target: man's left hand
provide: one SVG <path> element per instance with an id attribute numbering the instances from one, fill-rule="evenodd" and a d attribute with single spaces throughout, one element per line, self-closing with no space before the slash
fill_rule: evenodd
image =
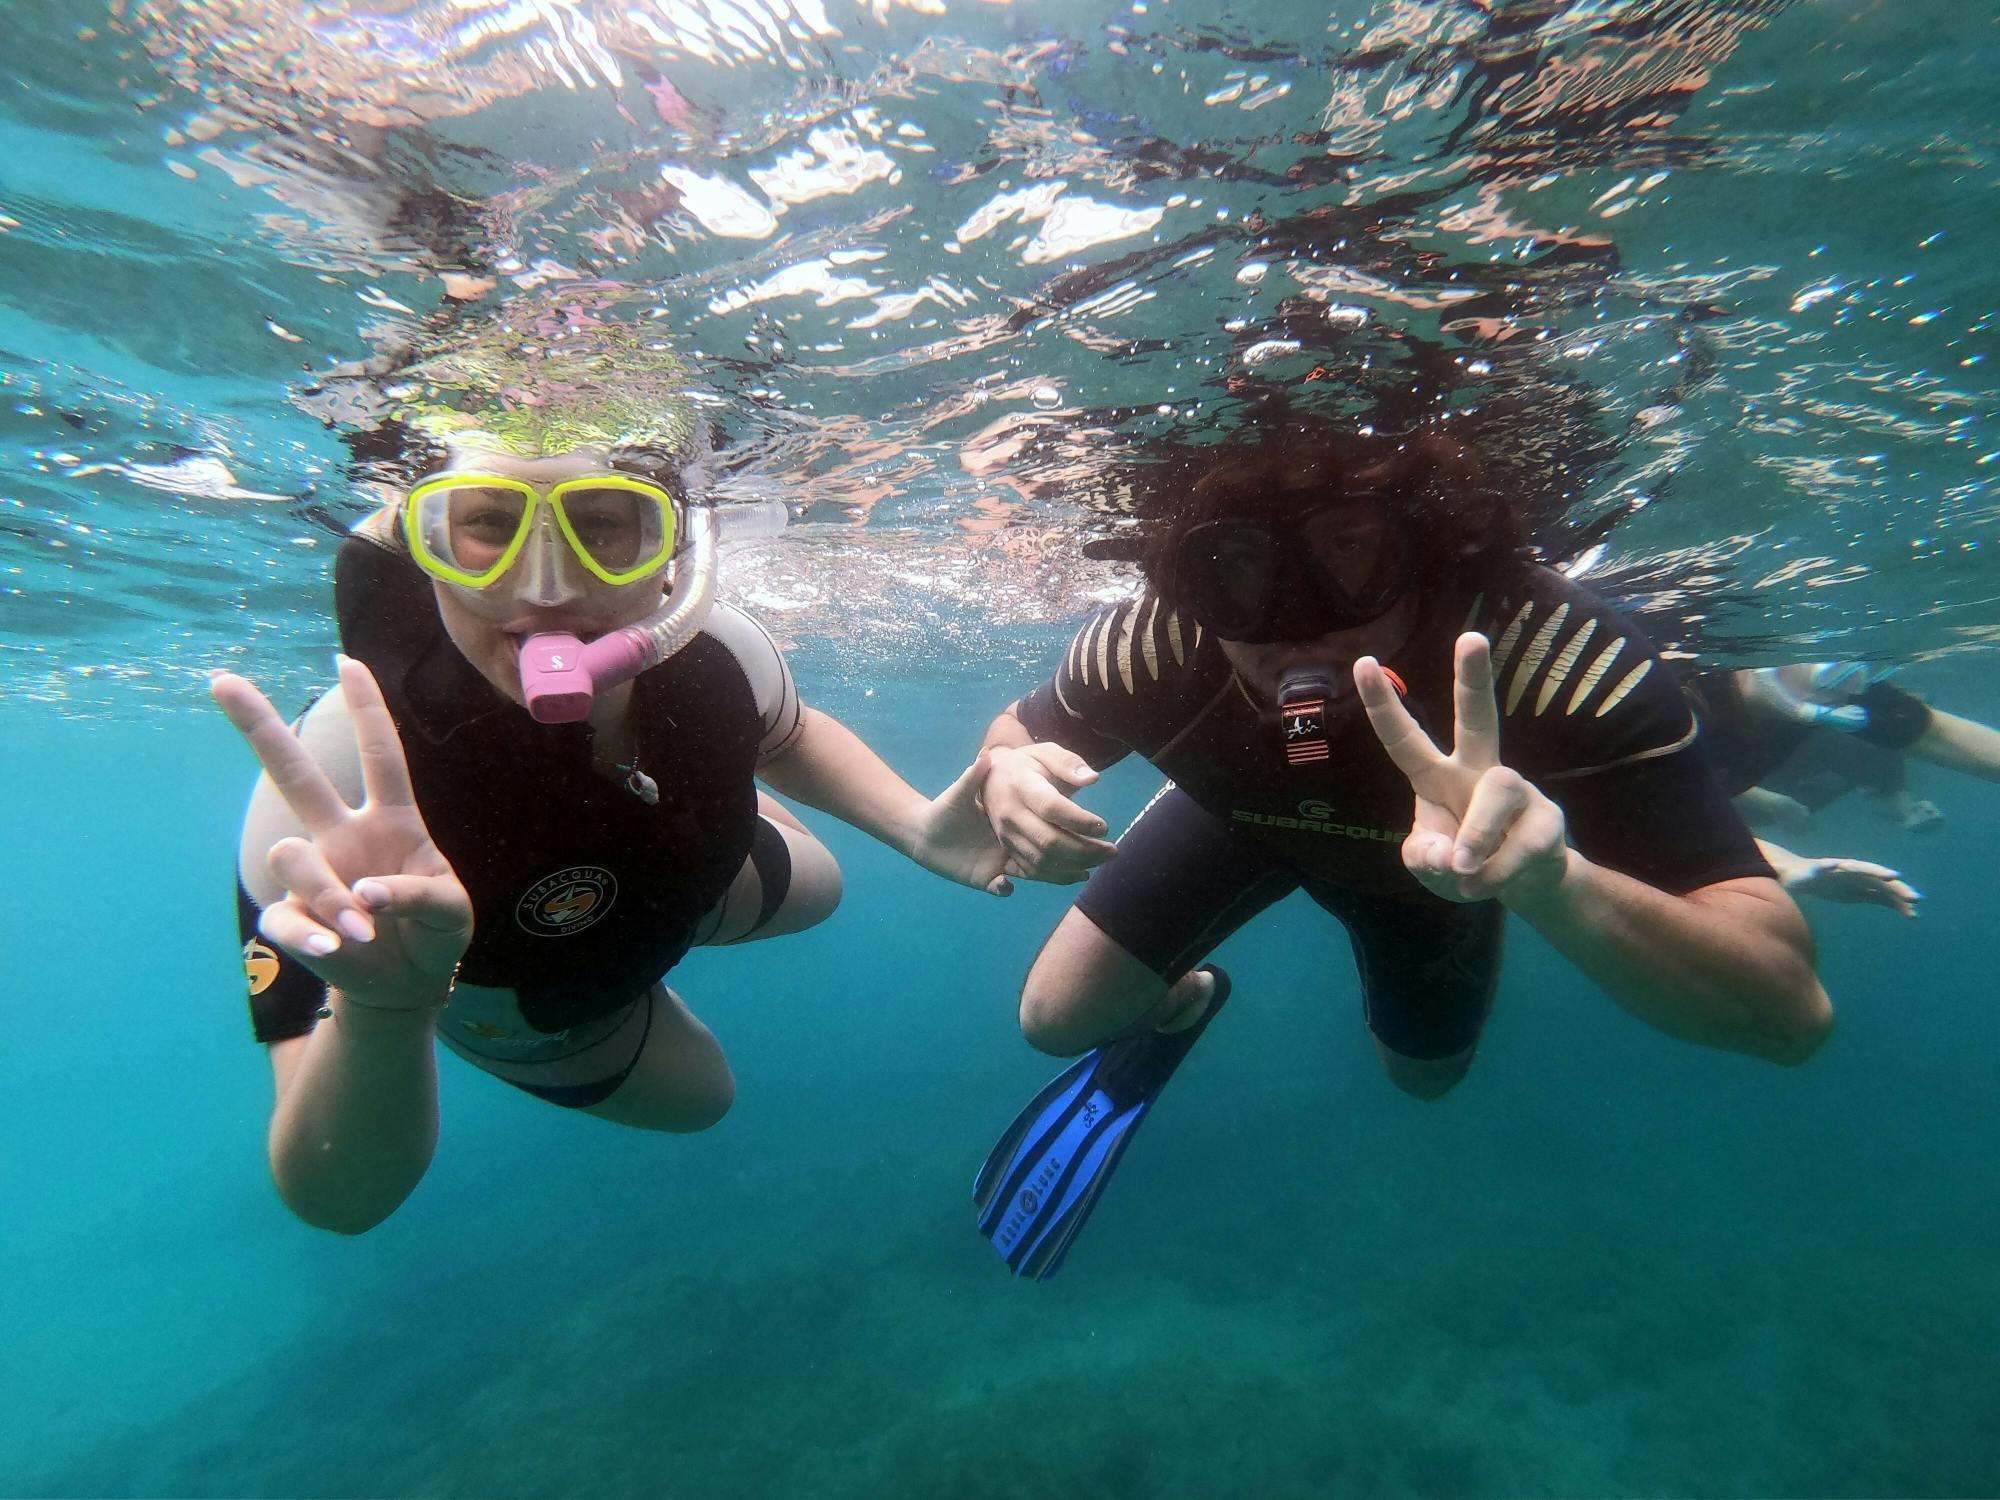
<path id="1" fill-rule="evenodd" d="M 1402 847 L 1405 867 L 1431 893 L 1460 904 L 1493 898 L 1515 908 L 1552 895 L 1569 870 L 1563 811 L 1536 787 L 1500 761 L 1499 715 L 1488 640 L 1475 632 L 1459 636 L 1455 650 L 1454 736 L 1452 753 L 1441 752 L 1403 704 L 1378 662 L 1370 656 L 1354 663 L 1354 680 L 1374 733 L 1416 794 L 1413 826 Z"/>

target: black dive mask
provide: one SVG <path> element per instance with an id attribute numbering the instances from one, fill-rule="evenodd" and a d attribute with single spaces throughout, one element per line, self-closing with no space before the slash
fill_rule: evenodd
<path id="1" fill-rule="evenodd" d="M 1174 553 L 1173 594 L 1186 612 L 1221 639 L 1254 644 L 1312 640 L 1331 631 L 1352 628 L 1379 618 L 1399 600 L 1411 582 L 1411 544 L 1406 519 L 1393 511 L 1390 497 L 1363 493 L 1320 504 L 1280 518 L 1225 518 L 1194 526 L 1181 539 Z"/>

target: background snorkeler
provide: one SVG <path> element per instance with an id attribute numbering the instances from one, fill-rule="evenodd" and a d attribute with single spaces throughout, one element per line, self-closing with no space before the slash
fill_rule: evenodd
<path id="1" fill-rule="evenodd" d="M 1989 781 L 2000 780 L 2000 731 L 1935 707 L 1887 680 L 1894 670 L 1856 661 L 1826 661 L 1696 673 L 1688 683 L 1724 784 L 1750 825 L 1803 836 L 1816 814 L 1856 789 L 1865 792 L 1873 809 L 1912 832 L 1935 832 L 1945 819 L 1937 805 L 1913 795 L 1908 782 L 1909 761 L 1920 761 Z M 1862 860 L 1802 858 L 1764 839 L 1764 847 L 1789 888 L 1836 899 L 1888 906 L 1912 917 L 1922 896 L 1892 869 Z"/>
<path id="2" fill-rule="evenodd" d="M 402 372 L 392 402 L 405 484 L 341 549 L 335 591 L 343 651 L 338 684 L 293 729 L 247 680 L 218 672 L 213 695 L 264 764 L 241 838 L 239 895 L 252 1018 L 277 1078 L 268 1157 L 281 1196 L 308 1223 L 353 1234 L 382 1221 L 423 1177 L 438 1130 L 434 1037 L 480 1068 L 542 1098 L 638 1128 L 688 1132 L 712 1125 L 731 1105 L 734 1082 L 717 1041 L 660 978 L 693 946 L 772 937 L 820 922 L 840 899 L 840 872 L 823 846 L 754 779 L 844 819 L 949 879 L 1005 894 L 1004 853 L 976 803 L 984 757 L 933 802 L 922 798 L 840 723 L 801 704 L 780 652 L 753 619 L 702 596 L 713 581 L 712 524 L 688 493 L 700 489 L 704 436 L 673 356 L 613 325 L 566 317 L 567 336 L 538 345 L 486 321 L 453 323 L 450 347 Z M 579 722 L 539 724 L 524 708 L 521 651 L 534 638 L 600 639 L 629 626 L 652 632 L 672 652 L 631 679 L 602 681 Z"/>

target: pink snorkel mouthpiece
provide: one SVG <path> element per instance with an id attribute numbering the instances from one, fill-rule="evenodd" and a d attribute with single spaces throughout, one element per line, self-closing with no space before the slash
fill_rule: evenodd
<path id="1" fill-rule="evenodd" d="M 524 700 L 535 721 L 550 724 L 578 722 L 588 717 L 597 691 L 632 679 L 679 651 L 699 632 L 711 608 L 715 576 L 714 522 L 704 506 L 690 515 L 691 549 L 679 565 L 675 587 L 660 611 L 637 625 L 613 631 L 587 644 L 565 631 L 532 635 L 520 651 L 519 662 Z"/>
<path id="2" fill-rule="evenodd" d="M 575 636 L 557 631 L 532 636 L 522 648 L 519 662 L 525 699 L 532 717 L 541 723 L 570 723 L 588 717 L 596 691 L 633 678 L 652 664 L 649 639 L 641 628 L 619 630 L 586 645 Z"/>

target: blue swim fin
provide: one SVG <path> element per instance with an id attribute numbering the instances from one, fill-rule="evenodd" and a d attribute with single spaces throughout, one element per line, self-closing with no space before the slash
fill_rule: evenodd
<path id="1" fill-rule="evenodd" d="M 1221 968 L 1208 966 L 1216 984 L 1208 1008 L 1194 1024 L 1174 1033 L 1153 1032 L 1120 1039 L 1085 1055 L 1042 1090 L 1003 1135 L 975 1179 L 973 1200 L 980 1211 L 980 1228 L 1016 1275 L 1042 1281 L 1055 1273 L 1152 1103 L 1229 997 L 1231 983 Z"/>

